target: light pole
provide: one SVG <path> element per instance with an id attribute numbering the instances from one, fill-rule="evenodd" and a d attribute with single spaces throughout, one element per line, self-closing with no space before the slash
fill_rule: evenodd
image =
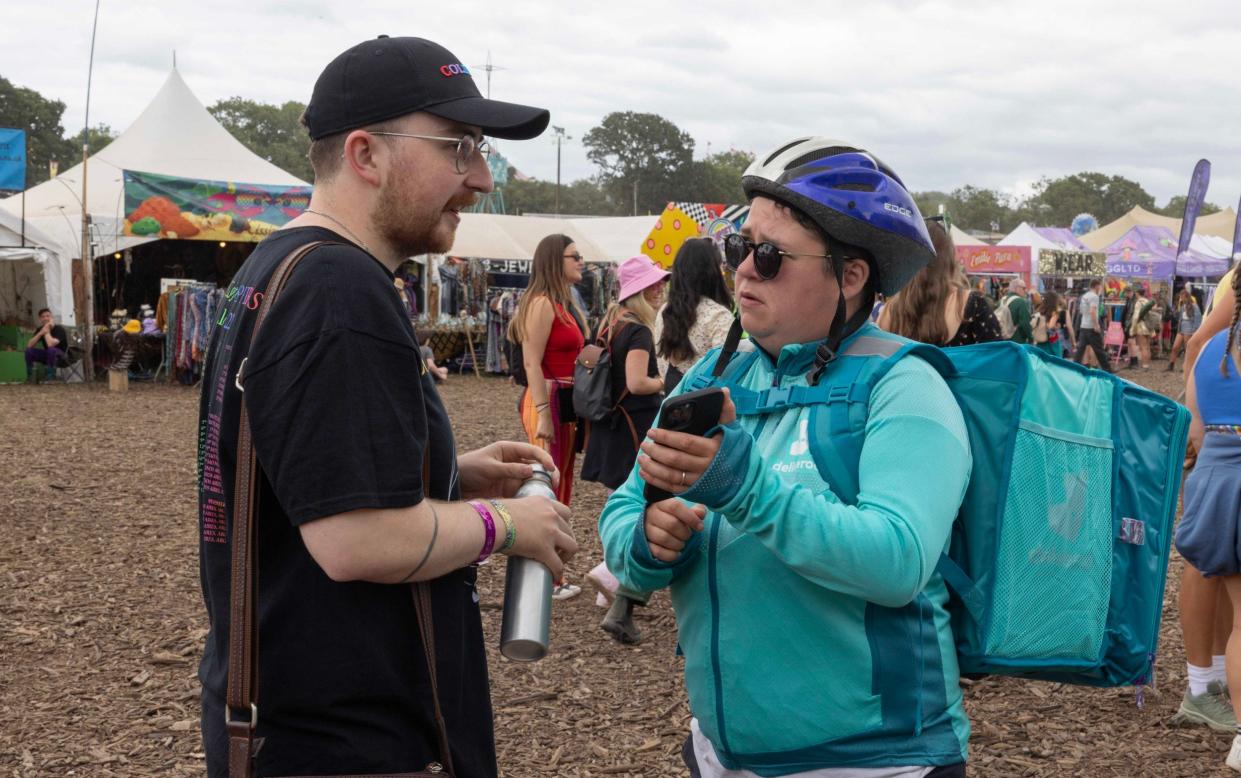
<path id="1" fill-rule="evenodd" d="M 556 184 L 554 200 L 554 213 L 559 216 L 560 208 L 561 166 L 561 146 L 563 141 L 572 139 L 566 135 L 564 127 L 554 126 L 552 127 L 557 148 L 557 161 Z"/>
<path id="2" fill-rule="evenodd" d="M 93 258 L 90 246 L 87 186 L 89 143 L 89 108 L 95 43 L 99 10 L 101 0 L 97 0 L 92 31 L 90 55 L 88 63 L 88 80 L 86 97 L 82 143 L 82 245 L 81 252 L 84 265 L 83 274 L 85 288 L 83 317 L 79 323 L 83 328 L 84 366 L 84 381 L 92 383 L 94 375 L 93 354 L 94 331 L 93 312 L 94 299 L 93 278 Z"/>

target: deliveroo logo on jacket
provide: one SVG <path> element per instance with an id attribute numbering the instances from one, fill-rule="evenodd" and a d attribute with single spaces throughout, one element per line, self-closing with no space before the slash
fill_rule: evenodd
<path id="1" fill-rule="evenodd" d="M 791 445 L 789 451 L 790 457 L 800 457 L 805 455 L 809 451 L 808 438 L 808 419 L 801 419 L 799 426 L 799 433 L 798 437 Z"/>

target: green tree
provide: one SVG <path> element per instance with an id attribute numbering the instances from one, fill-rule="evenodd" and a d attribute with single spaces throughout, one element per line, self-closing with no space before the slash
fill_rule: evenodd
<path id="1" fill-rule="evenodd" d="M 668 201 L 675 198 L 673 188 L 679 172 L 693 161 L 694 140 L 691 136 L 666 119 L 655 114 L 625 111 L 608 114 L 599 125 L 586 133 L 582 141 L 587 150 L 587 158 L 599 167 L 601 183 L 614 202 L 628 204 L 627 212 L 639 212 L 659 213 Z"/>
<path id="2" fill-rule="evenodd" d="M 1042 178 L 1035 186 L 1035 194 L 1025 204 L 1030 220 L 1041 226 L 1068 226 L 1079 213 L 1088 212 L 1096 216 L 1100 224 L 1107 224 L 1138 206 L 1151 210 L 1155 209 L 1154 197 L 1146 192 L 1139 183 L 1120 176 L 1110 176 L 1095 172 L 1083 172 L 1055 179 Z"/>
<path id="3" fill-rule="evenodd" d="M 101 123 L 89 128 L 87 136 L 89 143 L 89 152 L 92 156 L 101 150 L 118 136 L 107 123 Z M 80 161 L 83 133 L 80 131 L 65 140 L 76 150 L 75 161 Z M 63 162 L 61 170 L 67 168 Z"/>
<path id="4" fill-rule="evenodd" d="M 946 212 L 951 206 L 951 195 L 941 191 L 932 190 L 923 192 L 915 192 L 911 193 L 923 218 L 940 214 L 940 205 L 944 206 Z"/>
<path id="5" fill-rule="evenodd" d="M 740 183 L 742 175 L 755 158 L 751 152 L 733 149 L 708 156 L 700 160 L 692 160 L 676 172 L 668 200 L 709 203 L 744 204 L 746 199 Z"/>
<path id="6" fill-rule="evenodd" d="M 1184 217 L 1184 213 L 1187 196 L 1183 195 L 1178 195 L 1170 198 L 1169 203 L 1158 211 L 1164 215 L 1179 219 Z M 1208 201 L 1204 201 L 1198 215 L 1207 215 L 1219 212 L 1223 209 L 1215 204 Z"/>
<path id="7" fill-rule="evenodd" d="M 945 207 L 953 223 L 960 229 L 987 232 L 1006 232 L 1016 226 L 1017 222 L 1014 211 L 1009 205 L 1006 197 L 994 190 L 967 185 L 954 190 L 948 197 Z"/>
<path id="8" fill-rule="evenodd" d="M 562 185 L 560 195 L 560 213 L 566 215 L 611 216 L 625 214 L 620 204 L 612 202 L 597 183 L 588 178 Z M 517 180 L 510 171 L 510 180 L 503 188 L 506 211 L 511 214 L 552 214 L 555 210 L 555 183 L 534 179 Z"/>
<path id="9" fill-rule="evenodd" d="M 291 100 L 279 106 L 255 102 L 241 97 L 233 97 L 216 103 L 207 109 L 229 132 L 251 151 L 284 170 L 306 181 L 313 181 L 313 170 L 307 157 L 309 137 L 299 121 L 306 105 Z"/>
<path id="10" fill-rule="evenodd" d="M 0 127 L 21 129 L 26 131 L 27 155 L 26 187 L 32 187 L 49 179 L 49 161 L 58 161 L 61 170 L 65 170 L 80 158 L 80 143 L 75 145 L 64 138 L 65 132 L 62 122 L 66 105 L 62 101 L 48 99 L 32 89 L 17 86 L 0 76 Z"/>

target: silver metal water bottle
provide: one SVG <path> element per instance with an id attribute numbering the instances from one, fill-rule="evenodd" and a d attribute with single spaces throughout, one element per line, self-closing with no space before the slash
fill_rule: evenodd
<path id="1" fill-rule="evenodd" d="M 543 658 L 549 650 L 549 635 L 551 615 L 553 582 L 550 570 L 542 562 L 526 557 L 508 556 L 501 634 L 501 653 L 507 658 L 515 661 L 530 662 Z M 552 487 L 550 474 L 540 465 L 534 463 L 532 476 L 523 483 L 516 494 L 517 498 L 539 495 L 555 500 L 556 494 Z"/>

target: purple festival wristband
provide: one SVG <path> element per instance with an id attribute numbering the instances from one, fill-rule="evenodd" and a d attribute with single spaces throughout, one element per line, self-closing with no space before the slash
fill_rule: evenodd
<path id="1" fill-rule="evenodd" d="M 475 561 L 475 564 L 481 563 L 489 557 L 493 552 L 496 536 L 496 530 L 494 518 L 486 506 L 481 501 L 469 501 L 469 505 L 476 511 L 483 522 L 485 530 L 485 537 L 484 544 L 479 556 Z"/>

